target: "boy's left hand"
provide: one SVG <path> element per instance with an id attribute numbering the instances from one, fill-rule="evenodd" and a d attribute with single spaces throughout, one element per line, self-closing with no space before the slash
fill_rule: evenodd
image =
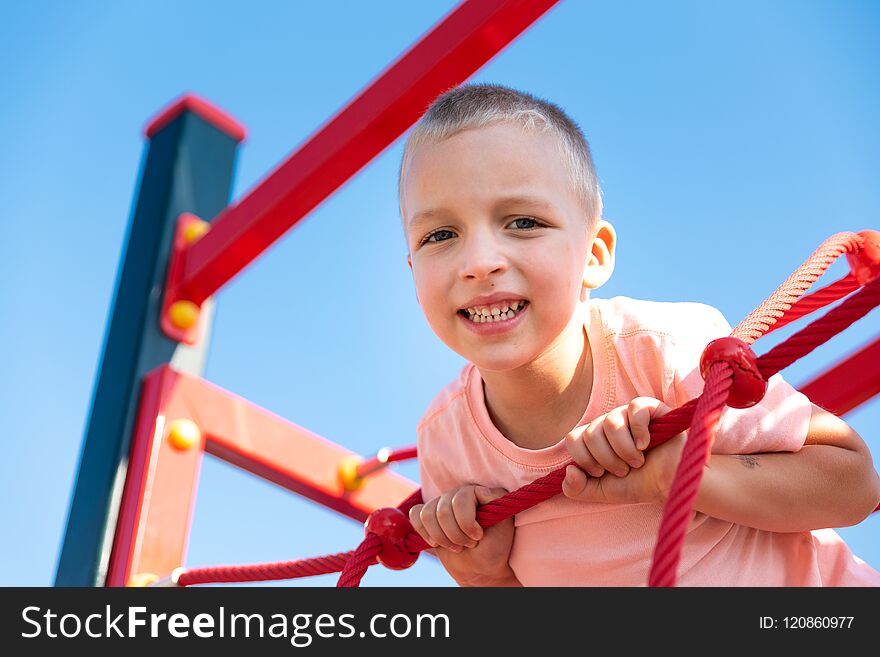
<path id="1" fill-rule="evenodd" d="M 562 491 L 567 497 L 581 501 L 612 503 L 639 503 L 664 501 L 668 495 L 686 437 L 684 432 L 645 453 L 650 440 L 648 425 L 653 418 L 663 416 L 672 409 L 657 399 L 640 397 L 597 418 L 584 427 L 578 427 L 566 437 L 566 447 L 577 466 L 568 465 Z"/>

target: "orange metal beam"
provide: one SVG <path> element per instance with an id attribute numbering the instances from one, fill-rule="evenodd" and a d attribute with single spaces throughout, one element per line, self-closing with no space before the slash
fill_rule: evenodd
<path id="1" fill-rule="evenodd" d="M 178 373 L 165 364 L 149 373 L 144 380 L 128 471 L 107 579 L 107 586 L 124 586 L 133 573 L 167 574 L 184 563 L 202 455 L 208 453 L 361 522 L 376 508 L 396 505 L 418 488 L 417 484 L 386 469 L 372 474 L 354 492 L 346 492 L 338 475 L 341 461 L 356 455 L 310 431 L 250 403 L 240 397 L 196 377 Z M 182 420 L 192 422 L 199 431 L 192 446 L 174 446 L 170 429 Z"/>

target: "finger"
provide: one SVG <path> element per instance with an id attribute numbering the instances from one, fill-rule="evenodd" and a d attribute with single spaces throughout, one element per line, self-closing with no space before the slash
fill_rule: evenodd
<path id="1" fill-rule="evenodd" d="M 457 548 L 453 551 L 459 551 L 458 546 L 454 546 L 453 542 L 447 537 L 440 524 L 437 517 L 437 508 L 442 496 L 425 504 L 421 511 L 419 516 L 424 527 L 436 547 L 442 547 L 448 549 Z"/>
<path id="2" fill-rule="evenodd" d="M 663 402 L 659 400 L 654 399 L 654 408 L 651 413 L 652 419 L 661 417 L 665 415 L 670 412 L 672 408 Z"/>
<path id="3" fill-rule="evenodd" d="M 639 397 L 632 400 L 627 407 L 627 415 L 630 432 L 634 438 L 637 449 L 644 450 L 649 446 L 651 437 L 649 427 L 653 412 L 662 402 L 658 400 L 646 397 Z"/>
<path id="4" fill-rule="evenodd" d="M 644 457 L 636 447 L 634 438 L 629 427 L 627 411 L 628 407 L 624 406 L 616 409 L 608 413 L 603 424 L 603 428 L 610 444 L 616 455 L 634 468 L 640 467 L 644 462 Z"/>
<path id="5" fill-rule="evenodd" d="M 579 433 L 572 432 L 567 435 L 565 441 L 566 447 L 573 460 L 580 468 L 594 477 L 599 477 L 603 475 L 605 471 L 590 453 L 584 441 L 583 432 Z"/>
<path id="6" fill-rule="evenodd" d="M 489 488 L 482 486 L 477 486 L 475 490 L 476 498 L 479 505 L 485 505 L 508 494 L 509 491 L 501 487 Z M 511 517 L 505 522 L 513 523 L 513 518 Z M 482 527 L 480 527 L 481 534 L 485 532 Z"/>
<path id="7" fill-rule="evenodd" d="M 651 420 L 665 415 L 672 409 L 661 401 L 652 397 L 637 397 L 628 404 L 627 412 L 629 419 L 629 429 L 636 441 L 636 446 L 641 450 L 646 450 L 651 443 Z"/>
<path id="8" fill-rule="evenodd" d="M 477 501 L 475 493 L 476 486 L 459 489 L 453 497 L 452 502 L 453 511 L 457 525 L 465 533 L 469 540 L 466 544 L 469 547 L 475 547 L 477 543 L 482 537 L 483 531 L 476 519 L 476 513 Z"/>
<path id="9" fill-rule="evenodd" d="M 563 481 L 562 490 L 563 494 L 568 497 L 574 499 L 581 499 L 588 484 L 589 479 L 586 474 L 576 466 L 570 465 L 566 468 L 565 477 Z"/>
<path id="10" fill-rule="evenodd" d="M 482 486 L 477 486 L 475 489 L 476 498 L 479 505 L 484 505 L 506 495 L 509 491 L 501 487 L 489 488 Z"/>
<path id="11" fill-rule="evenodd" d="M 585 443 L 590 453 L 600 466 L 619 477 L 625 476 L 629 472 L 629 467 L 616 453 L 610 444 L 605 432 L 605 423 L 607 419 L 607 415 L 596 420 L 595 428 L 590 430 L 586 438 Z"/>
<path id="12" fill-rule="evenodd" d="M 471 538 L 466 535 L 458 525 L 452 503 L 453 499 L 453 495 L 448 494 L 441 496 L 437 509 L 437 519 L 441 527 L 445 534 L 454 546 L 460 551 L 462 547 L 468 545 L 473 542 Z"/>
<path id="13" fill-rule="evenodd" d="M 421 511 L 424 506 L 422 503 L 411 507 L 408 513 L 410 522 L 413 528 L 421 537 L 429 545 L 433 548 L 437 546 L 426 530 L 421 520 L 420 515 Z"/>
<path id="14" fill-rule="evenodd" d="M 655 420 L 664 416 L 670 412 L 672 408 L 663 402 L 657 399 L 653 400 L 654 404 L 650 411 L 651 417 L 651 421 Z"/>

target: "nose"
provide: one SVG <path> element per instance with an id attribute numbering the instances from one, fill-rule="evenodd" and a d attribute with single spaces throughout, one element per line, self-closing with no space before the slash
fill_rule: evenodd
<path id="1" fill-rule="evenodd" d="M 466 239 L 466 243 L 461 251 L 462 259 L 460 273 L 463 280 L 475 280 L 487 279 L 505 271 L 508 267 L 508 261 L 496 236 L 491 231 L 486 230 L 473 233 Z"/>

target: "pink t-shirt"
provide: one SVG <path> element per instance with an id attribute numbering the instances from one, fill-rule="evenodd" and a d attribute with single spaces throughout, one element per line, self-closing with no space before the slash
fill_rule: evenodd
<path id="1" fill-rule="evenodd" d="M 718 309 L 699 303 L 667 303 L 618 297 L 591 300 L 585 306 L 585 325 L 593 360 L 593 393 L 578 427 L 638 396 L 654 397 L 674 408 L 699 395 L 704 385 L 697 367 L 702 350 L 709 341 L 730 334 L 731 328 Z M 662 515 L 662 505 L 649 503 L 627 505 L 578 502 L 560 494 L 517 515 L 510 565 L 525 586 L 643 586 L 647 583 L 653 550 Z M 880 586 L 880 574 L 856 556 L 833 529 L 788 533 L 763 531 L 696 513 L 689 527 L 678 571 L 678 586 Z M 470 483 L 515 490 L 571 460 L 563 441 L 545 449 L 525 450 L 504 437 L 493 424 L 485 405 L 483 383 L 476 366 L 470 364 L 435 397 L 417 428 L 420 473 L 424 500 L 431 500 L 446 491 Z M 724 409 L 712 449 L 714 453 L 740 454 L 800 450 L 806 438 L 811 412 L 810 401 L 777 375 L 771 378 L 764 400 L 750 409 Z"/>

